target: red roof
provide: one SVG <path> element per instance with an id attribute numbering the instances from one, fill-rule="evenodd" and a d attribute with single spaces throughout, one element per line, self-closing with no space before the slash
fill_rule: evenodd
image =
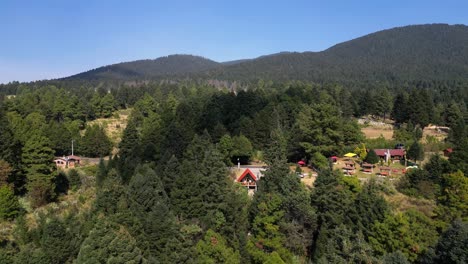
<path id="1" fill-rule="evenodd" d="M 251 177 L 254 181 L 258 181 L 257 180 L 255 176 L 250 170 L 251 169 L 246 169 L 243 173 L 238 179 L 238 180 L 236 181 L 241 182 L 249 173 Z"/>
<path id="2" fill-rule="evenodd" d="M 405 155 L 405 151 L 404 149 L 374 149 L 374 150 L 378 157 L 379 156 L 386 156 L 386 152 L 389 150 L 390 152 L 390 156 L 403 156 Z"/>
<path id="3" fill-rule="evenodd" d="M 447 153 L 452 153 L 453 151 L 453 149 L 452 148 L 448 148 L 443 151 Z"/>

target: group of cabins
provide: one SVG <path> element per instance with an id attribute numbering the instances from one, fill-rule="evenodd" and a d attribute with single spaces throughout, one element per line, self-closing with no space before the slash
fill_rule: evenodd
<path id="1" fill-rule="evenodd" d="M 379 156 L 382 161 L 389 162 L 398 162 L 404 159 L 406 153 L 403 148 L 398 148 L 394 149 L 373 149 L 377 156 Z M 363 173 L 368 174 L 377 173 L 382 176 L 391 176 L 392 172 L 399 173 L 400 171 L 396 169 L 393 169 L 388 166 L 381 166 L 377 169 L 380 171 L 373 171 L 377 167 L 373 164 L 363 162 L 361 165 L 361 169 Z M 356 172 L 356 162 L 352 159 L 345 159 L 344 162 L 343 172 L 347 175 L 354 175 Z"/>

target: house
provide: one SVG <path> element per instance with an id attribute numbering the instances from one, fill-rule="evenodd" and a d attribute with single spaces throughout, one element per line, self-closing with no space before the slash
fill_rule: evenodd
<path id="1" fill-rule="evenodd" d="M 404 159 L 406 153 L 404 149 L 374 149 L 375 153 L 382 159 L 388 161 L 386 160 L 390 159 L 394 161 L 398 161 Z"/>
<path id="2" fill-rule="evenodd" d="M 258 179 L 255 175 L 251 170 L 247 168 L 241 175 L 237 180 L 237 182 L 241 183 L 241 185 L 247 187 L 250 191 L 250 189 L 257 190 L 257 186 L 256 183 Z"/>
<path id="3" fill-rule="evenodd" d="M 453 149 L 452 148 L 448 148 L 443 151 L 444 152 L 444 156 L 447 157 L 449 157 L 452 152 L 453 152 Z"/>
<path id="4" fill-rule="evenodd" d="M 59 157 L 59 158 L 54 159 L 55 165 L 56 163 L 57 168 L 73 168 L 80 165 L 81 159 L 80 157 L 74 155 L 70 155 L 70 156 Z"/>
<path id="5" fill-rule="evenodd" d="M 57 168 L 66 168 L 67 166 L 67 161 L 65 157 L 61 158 L 58 158 L 54 159 L 54 161 L 56 165 Z"/>

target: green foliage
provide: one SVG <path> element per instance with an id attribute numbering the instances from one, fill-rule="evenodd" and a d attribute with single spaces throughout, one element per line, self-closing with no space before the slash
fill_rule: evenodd
<path id="1" fill-rule="evenodd" d="M 380 161 L 380 157 L 378 156 L 377 155 L 373 149 L 371 149 L 367 155 L 365 159 L 366 162 L 371 164 L 375 164 L 379 162 Z"/>
<path id="2" fill-rule="evenodd" d="M 338 109 L 329 104 L 318 104 L 304 108 L 299 114 L 297 122 L 299 130 L 302 136 L 300 144 L 305 149 L 307 153 L 311 154 L 315 152 L 321 152 L 327 155 L 338 153 L 344 145 L 344 140 L 342 130 L 342 121 Z"/>
<path id="3" fill-rule="evenodd" d="M 367 149 L 365 144 L 363 143 L 361 144 L 354 149 L 354 153 L 356 153 L 359 157 L 361 160 L 365 160 L 367 156 Z"/>
<path id="4" fill-rule="evenodd" d="M 147 263 L 143 256 L 141 249 L 136 246 L 136 242 L 135 240 L 124 227 L 113 223 L 100 220 L 96 224 L 94 228 L 89 234 L 82 244 L 77 258 L 75 263 Z"/>
<path id="5" fill-rule="evenodd" d="M 319 171 L 328 169 L 330 167 L 329 160 L 323 155 L 319 152 L 315 152 L 311 157 L 310 162 L 311 165 Z"/>
<path id="6" fill-rule="evenodd" d="M 82 184 L 81 179 L 79 172 L 75 169 L 70 169 L 67 176 L 68 178 L 69 184 L 72 189 L 76 190 L 80 188 L 81 184 Z"/>
<path id="7" fill-rule="evenodd" d="M 450 221 L 460 218 L 464 220 L 468 220 L 468 179 L 461 171 L 457 171 L 457 172 L 449 174 L 444 175 L 441 185 L 441 194 L 437 200 L 440 205 L 439 210 L 439 214 L 441 217 Z"/>
<path id="8" fill-rule="evenodd" d="M 232 146 L 231 159 L 235 159 L 239 158 L 240 159 L 242 163 L 246 163 L 249 160 L 253 153 L 253 147 L 249 139 L 243 135 L 239 135 L 241 136 L 234 136 L 232 139 Z"/>
<path id="9" fill-rule="evenodd" d="M 19 214 L 20 210 L 20 205 L 17 198 L 14 194 L 12 188 L 6 185 L 0 185 L 0 219 L 5 220 L 10 220 L 14 218 Z"/>
<path id="10" fill-rule="evenodd" d="M 27 188 L 32 201 L 32 206 L 37 207 L 43 205 L 50 201 L 54 198 L 54 191 L 55 187 L 53 182 L 54 178 L 53 167 L 53 151 L 49 146 L 49 142 L 47 138 L 42 136 L 33 136 L 28 140 L 23 148 L 22 161 L 25 166 L 26 175 L 28 180 L 27 184 Z"/>
<path id="11" fill-rule="evenodd" d="M 414 210 L 410 210 L 403 214 L 389 215 L 381 222 L 376 222 L 372 228 L 372 234 L 369 238 L 369 242 L 377 253 L 382 255 L 396 251 L 400 251 L 407 257 L 409 261 L 413 261 L 432 244 L 434 244 L 437 239 L 437 233 L 434 225 L 428 217 Z"/>
<path id="12" fill-rule="evenodd" d="M 228 165 L 232 164 L 231 158 L 234 147 L 234 143 L 231 137 L 227 134 L 224 134 L 220 139 L 218 145 L 217 144 L 218 149 L 223 156 L 224 162 Z"/>
<path id="13" fill-rule="evenodd" d="M 407 150 L 407 155 L 408 159 L 411 159 L 415 161 L 422 161 L 424 158 L 424 151 L 420 143 L 416 141 L 414 141 L 414 143 L 410 146 L 408 152 Z"/>
<path id="14" fill-rule="evenodd" d="M 233 264 L 240 263 L 240 257 L 239 252 L 235 252 L 233 249 L 228 246 L 226 240 L 220 235 L 213 231 L 214 230 L 209 229 L 206 233 L 203 239 L 198 242 L 196 246 L 198 258 L 198 263 L 224 263 Z"/>
<path id="15" fill-rule="evenodd" d="M 468 223 L 457 220 L 458 221 L 453 222 L 447 230 L 443 232 L 438 241 L 435 247 L 434 258 L 432 259 L 433 263 L 466 263 L 468 260 L 468 252 L 466 246 L 468 243 Z"/>
<path id="16" fill-rule="evenodd" d="M 112 147 L 112 143 L 106 134 L 103 127 L 96 125 L 92 125 L 87 128 L 79 146 L 79 150 L 83 155 L 91 157 L 103 157 L 108 155 L 111 151 Z"/>

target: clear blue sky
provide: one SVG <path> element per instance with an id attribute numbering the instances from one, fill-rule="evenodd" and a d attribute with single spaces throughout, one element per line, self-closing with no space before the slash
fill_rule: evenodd
<path id="1" fill-rule="evenodd" d="M 247 58 L 283 51 L 320 51 L 338 43 L 380 30 L 403 25 L 433 23 L 468 24 L 468 0 L 451 1 L 391 0 L 384 1 L 372 0 L 348 1 L 323 0 L 319 1 L 265 1 L 245 0 L 229 1 L 219 0 L 215 1 L 143 0 L 138 1 L 82 0 L 77 1 L 59 0 L 26 1 L 22 0 L 0 0 L 0 84 L 14 80 L 25 81 L 63 77 L 109 64 L 140 59 L 150 59 L 177 53 L 200 55 L 218 61 L 223 61 Z"/>

